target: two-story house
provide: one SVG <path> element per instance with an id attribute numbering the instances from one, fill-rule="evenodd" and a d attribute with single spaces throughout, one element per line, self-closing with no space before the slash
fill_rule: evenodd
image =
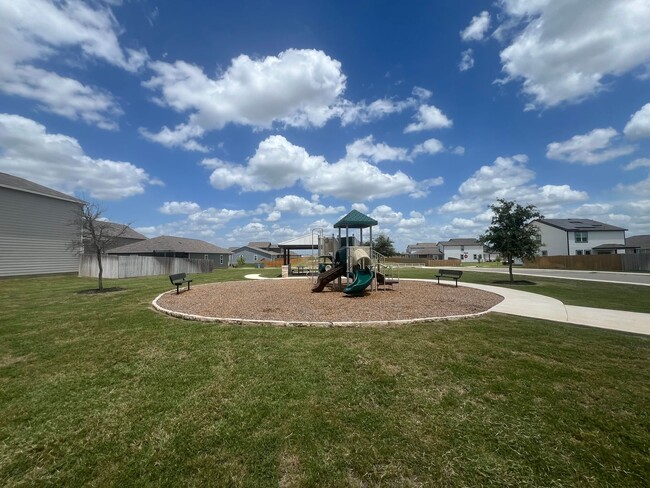
<path id="1" fill-rule="evenodd" d="M 588 219 L 574 218 L 567 219 L 540 219 L 532 222 L 539 230 L 541 242 L 540 254 L 544 256 L 572 255 L 611 254 L 624 253 L 626 246 L 625 233 L 627 229 Z"/>
<path id="2" fill-rule="evenodd" d="M 465 262 L 480 262 L 485 260 L 483 244 L 475 238 L 455 238 L 448 241 L 439 243 L 442 248 L 444 255 L 444 259 L 459 259 Z"/>

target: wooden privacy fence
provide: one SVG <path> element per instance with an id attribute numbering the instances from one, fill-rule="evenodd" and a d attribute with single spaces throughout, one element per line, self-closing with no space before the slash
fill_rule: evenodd
<path id="1" fill-rule="evenodd" d="M 165 275 L 181 273 L 210 273 L 213 269 L 213 262 L 209 260 L 164 257 L 103 255 L 102 259 L 103 273 L 103 278 L 112 279 L 145 276 Z M 80 260 L 79 277 L 98 277 L 99 269 L 96 257 L 92 255 L 82 255 Z"/>
<path id="2" fill-rule="evenodd" d="M 524 260 L 524 266 L 529 268 L 548 269 L 588 270 L 593 271 L 650 271 L 650 254 L 611 254 L 607 255 L 560 256 L 538 256 L 533 261 Z"/>

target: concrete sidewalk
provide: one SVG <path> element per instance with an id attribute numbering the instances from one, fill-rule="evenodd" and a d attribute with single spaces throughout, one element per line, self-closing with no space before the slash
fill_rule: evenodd
<path id="1" fill-rule="evenodd" d="M 504 300 L 490 310 L 493 311 L 509 314 L 555 321 L 646 335 L 650 335 L 650 314 L 565 305 L 559 300 L 542 295 L 508 288 L 477 284 L 459 282 L 459 286 L 463 286 L 488 291 L 503 296 Z"/>

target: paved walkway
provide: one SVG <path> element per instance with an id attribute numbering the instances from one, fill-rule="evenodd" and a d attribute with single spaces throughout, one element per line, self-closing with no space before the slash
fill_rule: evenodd
<path id="1" fill-rule="evenodd" d="M 640 334 L 650 335 L 650 314 L 566 305 L 557 299 L 538 294 L 501 287 L 459 282 L 460 285 L 492 292 L 504 297 L 503 301 L 491 309 L 492 311 L 515 315 L 594 327 Z"/>

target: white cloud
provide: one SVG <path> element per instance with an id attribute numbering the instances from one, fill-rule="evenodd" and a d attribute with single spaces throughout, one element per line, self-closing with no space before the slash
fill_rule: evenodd
<path id="1" fill-rule="evenodd" d="M 413 228 L 415 229 L 423 227 L 426 223 L 424 215 L 419 212 L 415 211 L 411 211 L 409 214 L 409 218 L 403 218 L 397 223 L 397 227 L 401 229 L 408 229 Z"/>
<path id="2" fill-rule="evenodd" d="M 172 201 L 170 202 L 164 202 L 163 206 L 159 210 L 161 213 L 170 215 L 183 214 L 192 214 L 200 211 L 200 207 L 197 203 L 188 201 L 184 201 L 180 202 L 176 201 Z"/>
<path id="3" fill-rule="evenodd" d="M 250 158 L 246 166 L 230 164 L 222 162 L 218 163 L 210 178 L 211 185 L 218 189 L 224 189 L 237 184 L 245 191 L 263 191 L 290 187 L 297 183 L 300 179 L 324 169 L 327 164 L 323 157 L 317 156 L 310 156 L 304 148 L 292 144 L 282 136 L 276 135 L 269 137 L 260 143 L 254 156 Z"/>
<path id="4" fill-rule="evenodd" d="M 366 123 L 374 121 L 395 113 L 399 113 L 407 109 L 415 107 L 432 96 L 432 92 L 421 87 L 415 86 L 412 91 L 412 96 L 404 100 L 395 100 L 386 98 L 376 100 L 368 104 L 364 101 L 356 103 L 346 100 L 340 100 L 334 108 L 333 114 L 340 117 L 342 125 L 344 126 L 354 123 Z"/>
<path id="5" fill-rule="evenodd" d="M 640 168 L 650 168 L 650 158 L 638 158 L 633 161 L 625 166 L 624 167 L 625 170 L 628 171 Z"/>
<path id="6" fill-rule="evenodd" d="M 277 135 L 269 137 L 260 143 L 254 156 L 250 158 L 246 165 L 233 164 L 214 159 L 204 160 L 203 165 L 214 169 L 209 179 L 213 187 L 220 189 L 238 186 L 244 191 L 262 191 L 292 187 L 299 183 L 308 191 L 321 195 L 333 196 L 355 202 L 404 194 L 420 197 L 426 194 L 429 187 L 443 183 L 440 178 L 417 181 L 399 171 L 395 173 L 385 173 L 364 159 L 347 157 L 335 163 L 329 163 L 321 156 L 310 156 L 304 148 L 292 144 L 282 136 Z"/>
<path id="7" fill-rule="evenodd" d="M 523 80 L 523 92 L 531 97 L 532 103 L 528 108 L 555 106 L 563 102 L 579 101 L 604 89 L 603 80 L 606 76 L 620 76 L 650 61 L 650 3 L 644 0 L 591 0 L 586 9 L 584 1 L 577 0 L 554 1 L 542 0 L 524 2 L 517 0 L 502 0 L 501 5 L 505 15 L 503 26 L 511 27 L 516 24 L 521 29 L 501 53 L 501 60 L 506 77 L 503 81 Z"/>
<path id="8" fill-rule="evenodd" d="M 294 213 L 303 216 L 313 216 L 320 215 L 337 214 L 344 211 L 346 207 L 340 206 L 334 207 L 321 204 L 317 199 L 309 200 L 299 196 L 291 194 L 275 198 L 274 205 L 267 204 L 260 206 L 260 211 L 268 214 L 267 221 L 276 221 L 280 219 L 283 213 Z"/>
<path id="9" fill-rule="evenodd" d="M 13 0 L 9 2 L 0 2 L 0 66 L 0 90 L 6 93 L 35 100 L 41 109 L 72 119 L 78 119 L 105 129 L 117 128 L 114 118 L 122 113 L 120 107 L 111 95 L 97 88 L 85 85 L 74 79 L 62 76 L 33 65 L 49 60 L 64 50 L 77 49 L 83 57 L 100 60 L 127 71 L 134 72 L 141 68 L 149 58 L 145 50 L 121 49 L 118 39 L 120 29 L 110 9 L 106 7 L 93 8 L 86 3 L 73 0 L 65 2 L 52 2 L 44 0 Z"/>
<path id="10" fill-rule="evenodd" d="M 86 155 L 78 141 L 71 137 L 60 134 L 47 133 L 46 128 L 34 121 L 17 115 L 0 114 L 0 170 L 69 193 L 76 191 L 86 192 L 93 198 L 109 200 L 116 200 L 143 193 L 147 184 L 153 182 L 144 170 L 128 162 L 123 162 L 92 158 Z"/>
<path id="11" fill-rule="evenodd" d="M 461 72 L 471 69 L 474 65 L 473 51 L 471 48 L 466 50 L 461 53 L 461 60 L 458 66 Z"/>
<path id="12" fill-rule="evenodd" d="M 256 128 L 270 128 L 275 123 L 297 127 L 321 127 L 336 114 L 334 108 L 345 89 L 346 78 L 341 69 L 341 64 L 321 51 L 310 49 L 289 49 L 276 56 L 270 56 L 260 59 L 253 59 L 243 54 L 233 59 L 228 69 L 215 79 L 209 78 L 200 67 L 181 61 L 170 63 L 160 61 L 149 64 L 155 74 L 143 86 L 160 92 L 159 102 L 165 104 L 178 112 L 192 111 L 188 122 L 173 129 L 165 128 L 166 138 L 173 138 L 178 146 L 198 137 L 192 133 L 197 127 L 204 131 L 220 129 L 229 124 L 247 125 Z"/>
<path id="13" fill-rule="evenodd" d="M 205 131 L 201 127 L 194 125 L 180 124 L 173 130 L 165 126 L 157 133 L 152 133 L 143 128 L 139 129 L 140 134 L 146 139 L 163 145 L 167 147 L 179 147 L 189 151 L 208 152 L 209 148 L 197 142 L 196 139 L 202 137 Z"/>
<path id="14" fill-rule="evenodd" d="M 618 132 L 614 129 L 610 127 L 608 128 L 595 129 L 586 134 L 575 136 L 566 141 L 560 142 L 554 142 L 547 145 L 547 151 L 546 156 L 550 159 L 560 160 L 575 163 L 582 163 L 590 165 L 602 163 L 623 155 L 629 154 L 636 149 L 632 146 L 627 146 L 611 147 L 612 143 L 618 138 Z"/>
<path id="15" fill-rule="evenodd" d="M 479 41 L 484 38 L 490 24 L 490 15 L 488 11 L 483 11 L 477 16 L 472 17 L 471 22 L 460 34 L 463 41 Z"/>
<path id="16" fill-rule="evenodd" d="M 375 143 L 372 134 L 362 139 L 359 139 L 346 146 L 346 157 L 352 159 L 365 158 L 374 163 L 378 163 L 384 161 L 409 161 L 410 159 L 407 148 L 393 147 L 383 143 Z"/>
<path id="17" fill-rule="evenodd" d="M 369 210 L 368 206 L 362 203 L 353 203 L 351 206 L 352 209 L 360 211 L 362 213 L 367 214 Z"/>
<path id="18" fill-rule="evenodd" d="M 422 143 L 415 146 L 411 154 L 414 156 L 421 154 L 426 154 L 433 155 L 444 151 L 444 146 L 439 140 L 434 138 L 430 138 Z"/>
<path id="19" fill-rule="evenodd" d="M 394 211 L 390 206 L 384 205 L 379 205 L 370 213 L 370 217 L 376 220 L 383 226 L 388 226 L 392 225 L 397 224 L 403 219 L 403 212 Z"/>
<path id="20" fill-rule="evenodd" d="M 480 212 L 499 197 L 533 204 L 543 209 L 556 207 L 567 203 L 587 200 L 588 196 L 585 192 L 574 190 L 568 185 L 550 185 L 538 186 L 534 184 L 535 173 L 527 167 L 528 156 L 522 154 L 509 157 L 498 157 L 492 165 L 485 165 L 480 168 L 469 178 L 460 185 L 458 192 L 438 210 L 442 213 L 463 213 Z"/>
<path id="21" fill-rule="evenodd" d="M 415 121 L 407 126 L 404 130 L 405 133 L 416 132 L 424 130 L 427 130 L 443 128 L 448 128 L 452 126 L 452 121 L 438 108 L 432 105 L 423 104 L 419 107 L 418 111 L 414 117 Z"/>
<path id="22" fill-rule="evenodd" d="M 630 120 L 626 125 L 624 129 L 624 134 L 631 139 L 650 138 L 650 103 L 647 103 L 639 110 L 631 116 Z"/>

